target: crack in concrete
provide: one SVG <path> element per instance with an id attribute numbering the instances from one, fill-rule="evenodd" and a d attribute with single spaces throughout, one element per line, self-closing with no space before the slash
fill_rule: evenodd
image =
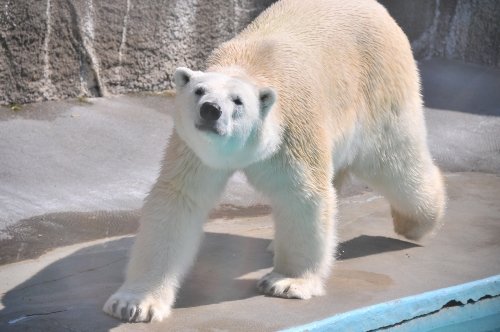
<path id="1" fill-rule="evenodd" d="M 80 271 L 67 275 L 62 276 L 58 278 L 43 281 L 32 284 L 27 285 L 23 287 L 17 288 L 16 291 L 24 290 L 30 288 L 54 282 L 73 277 L 74 276 L 81 274 L 98 270 L 102 268 L 107 267 L 114 264 L 124 260 L 127 257 L 122 257 L 122 258 L 109 262 L 105 264 L 94 267 L 93 267 Z M 12 290 L 10 290 L 1 294 L 2 296 L 6 294 Z"/>
<path id="2" fill-rule="evenodd" d="M 8 321 L 8 324 L 13 325 L 19 322 L 32 317 L 37 316 L 45 316 L 58 313 L 69 311 L 66 309 L 62 309 L 64 310 L 60 310 L 42 313 L 36 313 L 24 315 L 14 319 Z"/>

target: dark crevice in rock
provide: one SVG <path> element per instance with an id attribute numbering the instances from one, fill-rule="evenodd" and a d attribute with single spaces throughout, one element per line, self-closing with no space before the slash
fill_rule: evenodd
<path id="1" fill-rule="evenodd" d="M 18 87 L 18 84 L 15 73 L 12 72 L 15 68 L 15 64 L 13 60 L 13 55 L 5 38 L 1 32 L 0 34 L 0 45 L 3 50 L 4 50 L 4 54 L 7 61 L 7 67 L 9 72 L 9 76 L 12 84 L 13 82 L 15 86 Z M 8 84 L 7 87 L 9 86 Z"/>
<path id="2" fill-rule="evenodd" d="M 81 24 L 77 10 L 71 0 L 66 0 L 68 5 L 71 17 L 71 26 L 72 32 L 76 40 L 75 48 L 78 52 L 79 60 L 80 64 L 79 73 L 82 84 L 82 94 L 92 97 L 99 97 L 103 96 L 102 89 L 95 65 L 89 52 L 85 45 L 81 30 L 80 28 Z"/>

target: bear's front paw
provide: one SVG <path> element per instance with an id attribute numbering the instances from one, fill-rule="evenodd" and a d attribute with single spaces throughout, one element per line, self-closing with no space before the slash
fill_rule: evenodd
<path id="1" fill-rule="evenodd" d="M 146 292 L 138 292 L 120 289 L 109 298 L 103 307 L 103 311 L 112 316 L 128 322 L 141 322 L 160 321 L 167 317 L 170 313 L 170 309 L 173 303 L 173 296 L 158 296 L 158 295 Z"/>
<path id="2" fill-rule="evenodd" d="M 258 289 L 263 293 L 267 295 L 285 298 L 304 299 L 308 299 L 314 296 L 324 295 L 323 285 L 319 278 L 314 277 L 302 278 L 291 278 L 272 271 L 260 279 L 257 285 Z"/>

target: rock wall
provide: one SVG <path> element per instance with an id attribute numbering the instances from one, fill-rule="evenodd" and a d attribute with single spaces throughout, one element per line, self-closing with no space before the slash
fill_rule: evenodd
<path id="1" fill-rule="evenodd" d="M 412 43 L 412 48 L 417 59 L 445 58 L 494 67 L 500 67 L 500 1 L 495 0 L 378 0 L 385 6 L 407 34 Z"/>
<path id="2" fill-rule="evenodd" d="M 214 46 L 232 37 L 274 1 L 268 0 L 161 0 L 157 1 L 113 0 L 0 0 L 0 103 L 20 103 L 80 96 L 98 96 L 136 91 L 158 91 L 171 87 L 170 76 L 176 67 L 182 65 L 199 68 Z"/>
<path id="3" fill-rule="evenodd" d="M 0 0 L 0 104 L 19 103 L 83 96 L 99 96 L 137 91 L 160 91 L 171 87 L 171 75 L 175 67 L 183 65 L 199 69 L 213 47 L 235 35 L 274 0 L 159 0 L 155 1 L 115 0 Z M 381 0 L 408 34 L 418 58 L 443 57 L 500 67 L 500 0 Z"/>

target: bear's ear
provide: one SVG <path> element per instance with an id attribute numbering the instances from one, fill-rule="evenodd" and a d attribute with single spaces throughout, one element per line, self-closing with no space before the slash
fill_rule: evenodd
<path id="1" fill-rule="evenodd" d="M 259 90 L 259 94 L 260 110 L 262 118 L 265 118 L 271 109 L 274 104 L 276 100 L 276 93 L 273 88 L 267 87 L 266 87 Z"/>
<path id="2" fill-rule="evenodd" d="M 185 67 L 180 67 L 175 70 L 174 77 L 174 81 L 176 88 L 177 89 L 182 88 L 187 84 L 188 84 L 191 79 L 193 75 L 193 71 Z"/>

